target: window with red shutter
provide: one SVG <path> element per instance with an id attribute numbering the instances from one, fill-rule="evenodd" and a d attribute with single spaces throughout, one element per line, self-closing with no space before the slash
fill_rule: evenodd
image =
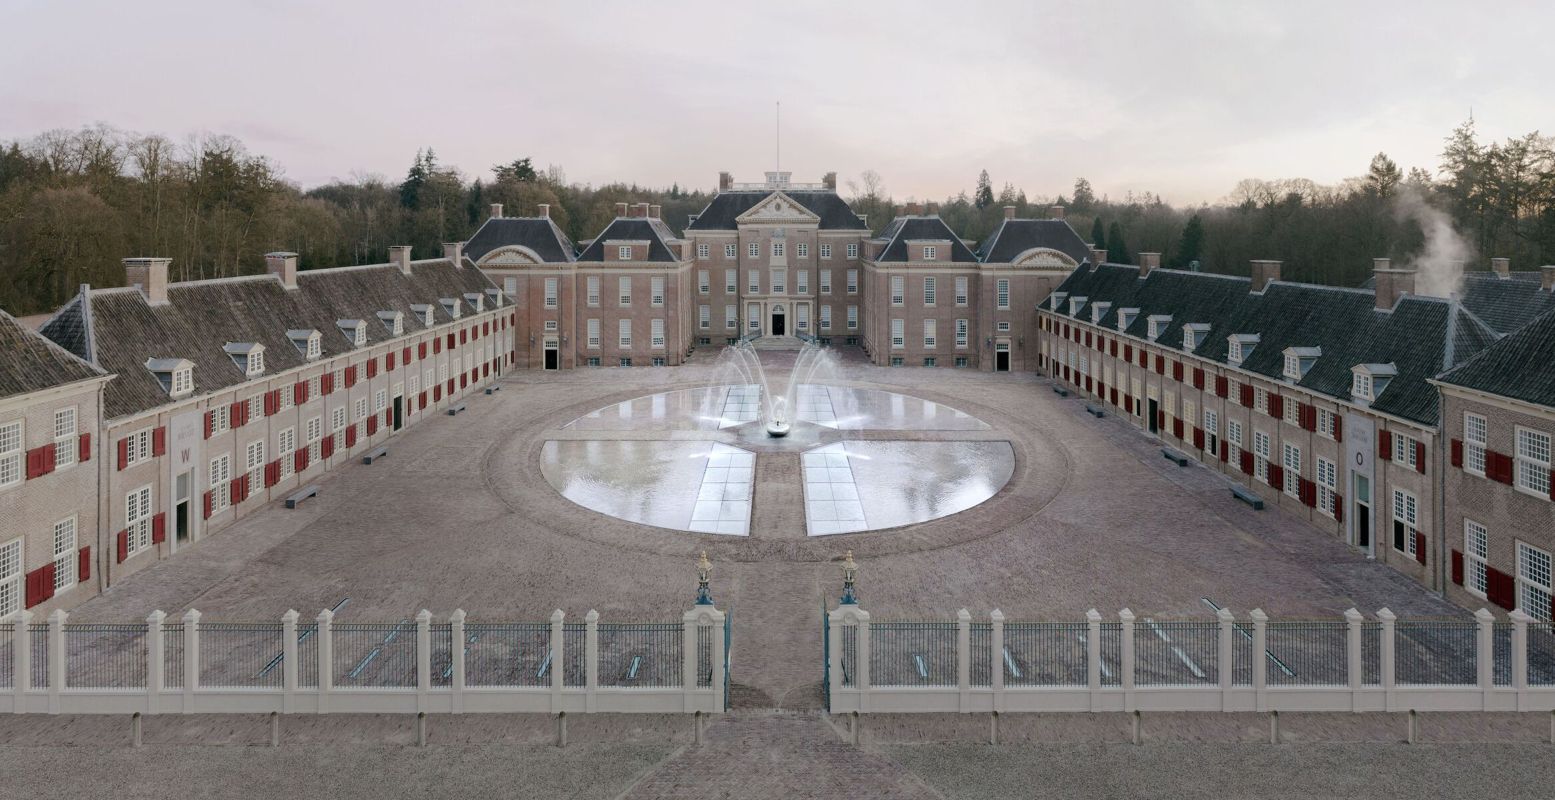
<path id="1" fill-rule="evenodd" d="M 1343 417 L 1335 413 L 1333 420 L 1333 432 L 1335 441 L 1339 442 L 1343 442 Z"/>
<path id="2" fill-rule="evenodd" d="M 1228 388 L 1229 382 L 1227 377 L 1222 375 L 1217 375 L 1215 378 L 1215 395 L 1225 399 L 1228 395 Z"/>
<path id="3" fill-rule="evenodd" d="M 1244 383 L 1240 385 L 1240 403 L 1243 407 L 1250 408 L 1254 406 L 1254 397 L 1255 393 L 1254 388 L 1251 384 Z"/>
<path id="4" fill-rule="evenodd" d="M 1451 553 L 1451 574 L 1453 583 L 1460 586 L 1464 585 L 1464 556 L 1461 551 L 1454 549 Z"/>
<path id="5" fill-rule="evenodd" d="M 396 367 L 396 355 L 393 351 L 385 355 L 385 371 L 393 371 Z"/>
<path id="6" fill-rule="evenodd" d="M 427 356 L 427 342 L 421 342 L 417 344 L 418 359 L 425 360 Z"/>
<path id="7" fill-rule="evenodd" d="M 1205 445 L 1205 436 L 1204 431 L 1200 428 L 1194 426 L 1193 433 L 1193 442 L 1196 449 L 1203 450 Z"/>
<path id="8" fill-rule="evenodd" d="M 78 438 L 78 461 L 82 462 L 86 462 L 90 461 L 92 452 L 90 433 L 81 433 Z"/>
<path id="9" fill-rule="evenodd" d="M 1240 468 L 1243 473 L 1249 475 L 1253 474 L 1254 462 L 1253 452 L 1244 450 L 1240 454 Z"/>
<path id="10" fill-rule="evenodd" d="M 1382 460 L 1392 461 L 1392 437 L 1391 432 L 1384 430 L 1378 431 L 1378 458 Z"/>
<path id="11" fill-rule="evenodd" d="M 1424 443 L 1420 441 L 1415 441 L 1415 452 L 1417 473 L 1424 474 L 1426 467 L 1425 448 Z"/>
<path id="12" fill-rule="evenodd" d="M 1416 558 L 1417 562 L 1422 565 L 1426 564 L 1427 559 L 1426 548 L 1427 550 L 1426 538 L 1424 533 L 1416 532 L 1415 536 Z"/>
<path id="13" fill-rule="evenodd" d="M 214 412 L 208 410 L 203 414 L 204 427 L 203 438 L 208 439 L 213 435 L 214 427 Z"/>
<path id="14" fill-rule="evenodd" d="M 1275 394 L 1271 394 L 1268 399 L 1268 406 L 1269 416 L 1278 419 L 1283 418 L 1283 406 L 1284 400 L 1282 396 Z"/>
<path id="15" fill-rule="evenodd" d="M 308 398 L 308 385 L 306 381 L 300 381 L 294 384 L 293 391 L 295 404 L 301 405 L 307 402 Z"/>
<path id="16" fill-rule="evenodd" d="M 116 553 L 117 563 L 122 563 L 126 560 L 128 553 L 128 530 L 122 530 L 116 536 Z"/>
<path id="17" fill-rule="evenodd" d="M 161 426 L 154 429 L 152 433 L 152 455 L 157 458 L 166 454 L 166 446 L 167 430 L 165 426 Z"/>
<path id="18" fill-rule="evenodd" d="M 89 580 L 91 576 L 91 550 L 90 546 L 86 546 L 79 549 L 78 554 L 78 573 L 77 580 L 83 582 Z"/>
<path id="19" fill-rule="evenodd" d="M 212 515 L 214 503 L 214 490 L 208 490 L 202 494 L 203 508 L 203 519 L 209 519 Z"/>
<path id="20" fill-rule="evenodd" d="M 1460 468 L 1463 466 L 1463 443 L 1461 439 L 1453 438 L 1450 443 L 1450 453 L 1451 467 Z"/>
<path id="21" fill-rule="evenodd" d="M 160 512 L 153 516 L 152 535 L 152 542 L 160 544 L 166 541 L 166 512 Z"/>
<path id="22" fill-rule="evenodd" d="M 116 446 L 117 452 L 117 469 L 122 471 L 128 466 L 129 438 L 119 439 Z"/>
<path id="23" fill-rule="evenodd" d="M 1202 390 L 1205 385 L 1205 371 L 1201 368 L 1194 368 L 1193 373 L 1193 384 L 1196 389 Z"/>
<path id="24" fill-rule="evenodd" d="M 1223 440 L 1220 443 L 1219 459 L 1224 463 L 1229 461 L 1229 443 Z"/>
<path id="25" fill-rule="evenodd" d="M 408 345 L 403 347 L 401 353 L 401 360 L 403 364 L 408 365 L 412 362 L 411 349 Z"/>
<path id="26" fill-rule="evenodd" d="M 1178 361 L 1174 361 L 1172 365 L 1173 381 L 1182 382 L 1184 374 L 1184 366 L 1182 362 Z"/>
<path id="27" fill-rule="evenodd" d="M 243 481 L 246 477 L 243 478 L 235 479 L 229 482 L 228 486 L 229 496 L 229 502 L 234 506 L 243 501 Z"/>

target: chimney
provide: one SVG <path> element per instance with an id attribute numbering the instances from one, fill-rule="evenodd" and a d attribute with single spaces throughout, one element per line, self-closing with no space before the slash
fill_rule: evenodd
<path id="1" fill-rule="evenodd" d="M 452 263 L 454 267 L 459 268 L 463 266 L 463 242 L 447 242 L 442 244 L 444 257 L 446 259 Z"/>
<path id="2" fill-rule="evenodd" d="M 1003 206 L 1004 219 L 1009 220 L 1015 219 L 1016 211 L 1017 210 L 1016 206 L 1011 205 Z"/>
<path id="3" fill-rule="evenodd" d="M 1103 248 L 1099 248 L 1091 247 L 1091 258 L 1093 265 L 1099 265 L 1107 262 L 1107 250 Z"/>
<path id="4" fill-rule="evenodd" d="M 1491 269 L 1500 279 L 1506 279 L 1510 278 L 1510 262 L 1509 258 L 1491 258 Z"/>
<path id="5" fill-rule="evenodd" d="M 1381 310 L 1391 310 L 1402 296 L 1415 293 L 1415 270 L 1409 269 L 1392 268 L 1389 258 L 1374 258 L 1375 300 L 1375 308 Z"/>
<path id="6" fill-rule="evenodd" d="M 657 219 L 660 218 L 661 212 L 661 205 L 657 204 L 651 204 L 648 208 L 648 216 L 653 219 Z"/>
<path id="7" fill-rule="evenodd" d="M 616 208 L 616 217 L 623 217 L 627 216 L 628 204 L 625 202 L 618 202 L 615 204 Z"/>
<path id="8" fill-rule="evenodd" d="M 1139 252 L 1140 277 L 1145 277 L 1153 269 L 1159 268 L 1160 264 L 1160 253 L 1144 252 Z"/>
<path id="9" fill-rule="evenodd" d="M 1541 268 L 1541 288 L 1546 291 L 1555 291 L 1555 265 L 1546 265 Z"/>
<path id="10" fill-rule="evenodd" d="M 1270 282 L 1280 280 L 1281 260 L 1251 260 L 1251 279 L 1250 292 L 1262 292 Z"/>
<path id="11" fill-rule="evenodd" d="M 402 273 L 407 276 L 411 275 L 411 246 L 406 245 L 390 247 L 390 262 L 399 268 Z"/>
<path id="12" fill-rule="evenodd" d="M 925 214 L 933 216 L 938 214 L 938 202 L 927 202 L 925 206 Z"/>
<path id="13" fill-rule="evenodd" d="M 503 218 L 503 204 L 499 203 L 492 203 L 490 206 L 490 218 Z"/>
<path id="14" fill-rule="evenodd" d="M 719 192 L 726 192 L 731 190 L 733 182 L 731 173 L 724 171 L 719 173 L 719 181 L 718 188 Z"/>
<path id="15" fill-rule="evenodd" d="M 541 218 L 549 218 L 549 213 L 550 205 L 546 203 L 538 204 L 538 216 Z"/>
<path id="16" fill-rule="evenodd" d="M 904 214 L 910 216 L 914 216 L 921 215 L 922 211 L 922 206 L 916 202 L 910 202 L 905 205 Z"/>
<path id="17" fill-rule="evenodd" d="M 279 276 L 285 288 L 289 290 L 297 288 L 298 257 L 296 253 L 288 252 L 273 252 L 265 255 L 266 266 L 269 273 Z"/>
<path id="18" fill-rule="evenodd" d="M 1049 210 L 1049 218 L 1053 220 L 1065 220 L 1065 207 L 1061 205 L 1052 205 Z"/>
<path id="19" fill-rule="evenodd" d="M 645 202 L 641 202 L 636 205 L 634 216 L 641 218 L 645 218 L 649 216 L 649 204 Z"/>
<path id="20" fill-rule="evenodd" d="M 825 189 L 832 191 L 836 191 L 837 185 L 837 175 L 835 171 L 824 173 L 822 180 L 822 184 Z"/>
<path id="21" fill-rule="evenodd" d="M 123 258 L 122 262 L 126 271 L 126 283 L 141 291 L 149 304 L 158 305 L 167 303 L 168 270 L 171 259 L 165 258 Z"/>

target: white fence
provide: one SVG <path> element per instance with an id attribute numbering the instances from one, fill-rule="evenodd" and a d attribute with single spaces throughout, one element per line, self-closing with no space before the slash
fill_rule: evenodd
<path id="1" fill-rule="evenodd" d="M 1369 620 L 1352 608 L 1340 620 L 1272 621 L 1257 609 L 1241 621 L 1224 609 L 1211 621 L 1162 621 L 1138 618 L 1126 608 L 1110 621 L 1092 609 L 1081 622 L 1014 622 L 995 609 L 986 622 L 977 622 L 963 609 L 955 621 L 872 622 L 869 613 L 850 604 L 829 612 L 826 653 L 829 709 L 834 713 L 992 712 L 1275 711 L 1336 712 L 1389 711 L 1555 711 L 1555 630 L 1517 610 L 1504 622 L 1482 609 L 1470 620 L 1401 620 L 1385 608 Z"/>
<path id="2" fill-rule="evenodd" d="M 558 609 L 547 623 L 472 622 L 461 609 L 444 622 L 434 622 L 429 610 L 397 623 L 337 622 L 329 609 L 302 625 L 295 610 L 270 623 L 206 623 L 194 609 L 172 622 L 161 611 L 136 624 L 69 623 L 66 612 L 57 611 L 40 624 L 27 611 L 0 627 L 0 713 L 107 714 L 278 713 L 718 713 L 725 710 L 726 615 L 710 605 L 701 605 L 670 623 L 601 623 L 593 610 L 582 623 L 569 623 Z"/>

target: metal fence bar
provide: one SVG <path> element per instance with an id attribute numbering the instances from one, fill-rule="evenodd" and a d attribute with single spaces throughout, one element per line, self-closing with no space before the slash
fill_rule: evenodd
<path id="1" fill-rule="evenodd" d="M 146 684 L 146 624 L 67 623 L 63 630 L 66 648 L 66 686 L 73 688 L 144 688 Z"/>
<path id="2" fill-rule="evenodd" d="M 1219 621 L 1159 621 L 1146 618 L 1136 623 L 1135 648 L 1135 671 L 1137 685 L 1218 685 L 1218 647 Z"/>
<path id="3" fill-rule="evenodd" d="M 397 623 L 351 623 L 333 622 L 332 627 L 333 668 L 332 683 L 335 688 L 365 687 L 384 688 L 414 688 L 416 684 L 416 623 L 406 618 Z"/>
<path id="4" fill-rule="evenodd" d="M 662 688 L 680 686 L 682 682 L 683 623 L 600 623 L 598 627 L 599 657 L 599 685 Z"/>
<path id="5" fill-rule="evenodd" d="M 257 623 L 202 622 L 199 628 L 199 686 L 219 688 L 281 687 L 283 671 L 271 666 L 283 651 L 281 622 Z"/>
<path id="6" fill-rule="evenodd" d="M 48 641 L 49 625 L 45 622 L 33 622 L 29 626 L 31 686 L 35 689 L 44 688 L 50 686 L 49 653 Z"/>
<path id="7" fill-rule="evenodd" d="M 1348 684 L 1347 648 L 1348 625 L 1344 622 L 1318 621 L 1270 621 L 1267 625 L 1267 647 L 1270 664 L 1268 679 L 1270 686 L 1343 686 Z"/>
<path id="8" fill-rule="evenodd" d="M 1086 622 L 1004 622 L 1004 651 L 1000 654 L 1005 675 L 1005 686 L 1083 686 L 1087 684 Z"/>
<path id="9" fill-rule="evenodd" d="M 550 650 L 550 623 L 485 623 L 467 622 L 465 626 L 465 653 L 466 686 L 508 686 L 543 687 L 551 685 L 551 671 L 561 667 L 555 663 Z M 571 656 L 573 642 L 566 642 L 565 648 Z M 451 679 L 451 657 L 450 664 L 445 668 Z M 581 653 L 581 640 L 576 646 Z M 434 674 L 441 674 L 435 667 Z"/>
<path id="10" fill-rule="evenodd" d="M 1422 620 L 1399 620 L 1396 624 L 1396 658 L 1397 682 L 1401 685 L 1473 685 L 1477 683 L 1476 662 L 1476 646 L 1477 622 Z"/>
<path id="11" fill-rule="evenodd" d="M 872 686 L 926 686 L 957 687 L 957 642 L 958 628 L 956 622 L 870 622 L 870 681 Z"/>

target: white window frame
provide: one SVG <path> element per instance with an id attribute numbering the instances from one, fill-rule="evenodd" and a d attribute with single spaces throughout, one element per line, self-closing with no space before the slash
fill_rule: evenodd
<path id="1" fill-rule="evenodd" d="M 134 556 L 151 547 L 151 538 L 154 515 L 152 511 L 152 488 L 149 484 L 130 491 L 125 496 L 127 542 L 126 543 L 126 557 Z"/>
<path id="2" fill-rule="evenodd" d="M 710 258 L 710 245 L 706 243 L 699 243 L 697 246 L 697 258 L 700 260 L 706 260 Z"/>
<path id="3" fill-rule="evenodd" d="M 632 347 L 632 334 L 631 321 L 628 317 L 627 319 L 618 320 L 618 347 L 624 349 Z"/>
<path id="4" fill-rule="evenodd" d="M 925 245 L 922 249 L 922 261 L 937 261 L 937 247 L 932 245 Z"/>
<path id="5" fill-rule="evenodd" d="M 1537 620 L 1546 623 L 1551 622 L 1552 568 L 1552 557 L 1550 552 L 1519 540 L 1517 544 L 1517 594 L 1516 605 Z"/>
<path id="6" fill-rule="evenodd" d="M 1254 471 L 1255 477 L 1261 482 L 1269 485 L 1269 474 L 1268 467 L 1272 459 L 1271 437 L 1266 433 L 1255 429 L 1253 433 Z"/>
<path id="7" fill-rule="evenodd" d="M 295 462 L 293 457 L 297 444 L 295 427 L 289 427 L 281 430 L 278 435 L 277 455 L 280 462 L 281 478 L 284 479 L 295 475 Z"/>
<path id="8" fill-rule="evenodd" d="M 589 307 L 600 307 L 600 278 L 597 276 L 588 276 L 586 279 L 586 305 Z"/>
<path id="9" fill-rule="evenodd" d="M 630 307 L 632 302 L 632 281 L 630 276 L 618 276 L 618 306 L 624 308 Z"/>
<path id="10" fill-rule="evenodd" d="M 831 305 L 825 304 L 820 306 L 819 319 L 820 329 L 823 331 L 831 331 Z"/>
<path id="11" fill-rule="evenodd" d="M 1010 281 L 1006 278 L 1001 278 L 996 280 L 996 310 L 1010 310 Z"/>
<path id="12" fill-rule="evenodd" d="M 832 246 L 828 243 L 823 243 L 819 245 L 819 254 L 821 259 L 832 259 Z"/>
<path id="13" fill-rule="evenodd" d="M 890 319 L 891 349 L 905 349 L 905 320 L 900 318 Z"/>
<path id="14" fill-rule="evenodd" d="M 1552 439 L 1550 434 L 1521 426 L 1515 426 L 1515 437 L 1514 486 L 1518 491 L 1548 500 L 1550 495 Z"/>
<path id="15" fill-rule="evenodd" d="M 731 295 L 737 294 L 738 280 L 738 269 L 725 269 L 725 293 Z"/>
<path id="16" fill-rule="evenodd" d="M 556 309 L 559 305 L 559 279 L 556 277 L 548 277 L 544 279 L 544 307 L 547 309 Z"/>
<path id="17" fill-rule="evenodd" d="M 956 276 L 954 285 L 955 293 L 955 305 L 958 307 L 967 307 L 969 299 L 969 280 L 967 276 Z"/>
<path id="18" fill-rule="evenodd" d="M 738 305 L 734 304 L 725 304 L 725 329 L 729 331 L 738 331 Z"/>
<path id="19" fill-rule="evenodd" d="M 923 303 L 925 307 L 934 307 L 937 303 L 937 280 L 935 276 L 923 276 Z"/>
<path id="20" fill-rule="evenodd" d="M 859 245 L 856 243 L 850 243 L 846 245 L 846 257 L 849 259 L 855 259 L 858 257 L 859 249 Z"/>
<path id="21" fill-rule="evenodd" d="M 698 270 L 698 293 L 702 295 L 710 294 L 710 270 Z"/>
<path id="22" fill-rule="evenodd" d="M 923 321 L 923 345 L 925 349 L 935 349 L 937 346 L 937 320 L 933 318 L 928 318 Z"/>
<path id="23" fill-rule="evenodd" d="M 1464 518 L 1464 576 L 1463 587 L 1471 594 L 1483 599 L 1487 597 L 1488 585 L 1488 528 L 1475 520 Z"/>
<path id="24" fill-rule="evenodd" d="M 857 330 L 859 321 L 859 307 L 856 305 L 849 305 L 847 308 L 847 330 Z"/>
<path id="25" fill-rule="evenodd" d="M 761 292 L 760 271 L 756 269 L 751 269 L 747 271 L 747 291 L 751 294 L 758 294 Z"/>
<path id="26" fill-rule="evenodd" d="M 733 243 L 726 243 L 724 249 L 724 258 L 731 259 L 737 258 L 737 244 Z"/>
<path id="27" fill-rule="evenodd" d="M 1463 467 L 1465 471 L 1481 477 L 1485 477 L 1486 457 L 1488 442 L 1488 420 L 1485 416 L 1465 411 L 1463 431 Z"/>
<path id="28" fill-rule="evenodd" d="M 618 245 L 617 254 L 617 261 L 632 261 L 632 245 Z"/>
<path id="29" fill-rule="evenodd" d="M 25 606 L 25 568 L 24 537 L 19 536 L 0 544 L 0 620 L 8 619 Z"/>
<path id="30" fill-rule="evenodd" d="M 1332 517 L 1336 515 L 1338 505 L 1337 476 L 1337 464 L 1333 461 L 1320 456 L 1316 460 L 1317 507 L 1320 511 Z"/>
<path id="31" fill-rule="evenodd" d="M 801 242 L 796 244 L 796 258 L 808 258 L 808 244 Z"/>
<path id="32" fill-rule="evenodd" d="M 25 450 L 25 429 L 23 420 L 17 419 L 0 425 L 0 489 L 20 485 L 25 480 L 25 471 L 23 465 Z"/>
<path id="33" fill-rule="evenodd" d="M 218 513 L 230 507 L 231 503 L 231 495 L 229 486 L 232 476 L 230 454 L 220 454 L 209 461 L 208 488 L 212 495 L 212 513 Z"/>
<path id="34" fill-rule="evenodd" d="M 845 274 L 846 282 L 846 293 L 852 295 L 858 293 L 858 269 L 848 269 Z"/>
<path id="35" fill-rule="evenodd" d="M 1282 465 L 1283 491 L 1288 496 L 1299 499 L 1300 495 L 1301 462 L 1302 456 L 1300 448 L 1292 442 L 1283 442 L 1282 447 Z"/>
<path id="36" fill-rule="evenodd" d="M 1411 437 L 1403 435 L 1397 432 L 1392 432 L 1393 460 L 1396 464 L 1412 469 L 1416 469 L 1418 465 L 1417 454 L 1417 440 Z"/>
<path id="37" fill-rule="evenodd" d="M 1390 528 L 1387 533 L 1389 538 L 1389 545 L 1396 551 L 1403 552 L 1413 558 L 1417 555 L 1416 541 L 1420 532 L 1418 514 L 1419 503 L 1415 495 L 1400 489 L 1393 489 L 1392 520 L 1396 525 L 1402 522 L 1405 534 L 1404 548 L 1399 549 L 1394 541 L 1394 531 Z"/>
<path id="38" fill-rule="evenodd" d="M 796 280 L 795 285 L 797 294 L 809 294 L 809 269 L 799 269 L 796 273 Z"/>
<path id="39" fill-rule="evenodd" d="M 78 581 L 79 558 L 77 549 L 78 545 L 77 517 L 73 515 L 53 523 L 53 538 L 54 592 L 57 594 L 74 587 Z"/>
<path id="40" fill-rule="evenodd" d="M 890 294 L 890 305 L 893 307 L 903 307 L 905 304 L 905 276 L 890 276 L 889 280 Z"/>
<path id="41" fill-rule="evenodd" d="M 969 320 L 965 319 L 957 319 L 955 322 L 955 347 L 958 349 L 966 349 L 969 345 Z"/>
<path id="42" fill-rule="evenodd" d="M 702 330 L 709 330 L 711 321 L 711 305 L 701 304 L 698 308 L 698 327 Z"/>
<path id="43" fill-rule="evenodd" d="M 263 470 L 266 463 L 265 456 L 265 441 L 261 439 L 247 443 L 245 450 L 245 464 L 250 490 L 259 487 L 263 487 Z"/>
<path id="44" fill-rule="evenodd" d="M 664 319 L 660 318 L 655 318 L 650 320 L 650 347 L 653 349 L 664 349 L 665 345 L 664 323 Z"/>
<path id="45" fill-rule="evenodd" d="M 665 279 L 661 276 L 652 276 L 650 279 L 650 307 L 664 307 L 665 298 Z"/>
<path id="46" fill-rule="evenodd" d="M 60 471 L 73 466 L 77 463 L 79 451 L 78 428 L 78 415 L 75 405 L 55 409 L 53 417 L 55 457 L 55 470 Z"/>
<path id="47" fill-rule="evenodd" d="M 752 258 L 759 258 L 761 251 L 759 242 L 753 242 L 748 243 L 747 252 L 747 257 Z"/>
<path id="48" fill-rule="evenodd" d="M 781 258 L 785 257 L 785 243 L 780 240 L 773 240 L 771 243 L 771 254 L 773 258 Z"/>
<path id="49" fill-rule="evenodd" d="M 832 294 L 832 271 L 828 269 L 819 270 L 819 292 L 823 295 L 828 295 Z"/>

